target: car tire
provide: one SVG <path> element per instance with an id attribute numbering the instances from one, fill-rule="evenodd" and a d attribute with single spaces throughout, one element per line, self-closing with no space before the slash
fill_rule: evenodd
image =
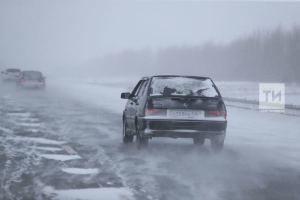
<path id="1" fill-rule="evenodd" d="M 150 139 L 146 138 L 141 137 L 140 130 L 139 132 L 139 127 L 137 124 L 136 129 L 136 139 L 137 145 L 139 149 L 142 148 L 144 148 L 148 146 L 148 142 L 149 140 Z"/>
<path id="2" fill-rule="evenodd" d="M 216 151 L 217 152 L 222 151 L 224 144 L 224 140 L 219 141 L 221 140 L 211 139 L 211 146 L 212 150 Z"/>
<path id="3" fill-rule="evenodd" d="M 205 137 L 201 136 L 197 136 L 199 137 L 194 137 L 193 139 L 194 145 L 200 146 L 204 145 L 205 141 Z"/>
<path id="4" fill-rule="evenodd" d="M 133 141 L 133 136 L 129 135 L 126 133 L 127 127 L 127 123 L 125 122 L 123 122 L 123 143 L 126 144 L 134 142 Z"/>

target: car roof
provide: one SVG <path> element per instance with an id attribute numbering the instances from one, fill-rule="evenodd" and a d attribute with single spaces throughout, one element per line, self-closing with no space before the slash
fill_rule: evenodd
<path id="1" fill-rule="evenodd" d="M 39 71 L 27 70 L 21 72 L 39 72 L 42 73 Z"/>
<path id="2" fill-rule="evenodd" d="M 152 76 L 146 76 L 141 78 L 144 79 L 149 79 L 155 77 L 181 77 L 194 78 L 207 79 L 211 79 L 208 77 L 196 76 L 182 75 L 154 75 Z"/>

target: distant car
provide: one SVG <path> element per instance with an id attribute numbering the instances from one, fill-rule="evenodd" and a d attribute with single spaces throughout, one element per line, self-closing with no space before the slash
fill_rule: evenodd
<path id="1" fill-rule="evenodd" d="M 140 80 L 131 93 L 121 93 L 121 99 L 129 99 L 123 112 L 123 143 L 132 143 L 135 135 L 139 147 L 147 146 L 149 138 L 159 137 L 180 138 L 192 138 L 195 145 L 203 145 L 206 138 L 211 140 L 211 147 L 215 150 L 220 150 L 223 148 L 227 125 L 227 113 L 225 105 L 220 93 L 212 80 L 206 77 L 188 76 L 176 76 L 172 75 L 168 76 L 159 76 L 145 77 Z"/>
<path id="2" fill-rule="evenodd" d="M 17 89 L 44 89 L 46 84 L 45 79 L 45 78 L 41 72 L 37 71 L 24 71 L 20 73 L 18 80 L 16 85 Z"/>
<path id="3" fill-rule="evenodd" d="M 19 75 L 21 71 L 20 69 L 14 69 L 10 68 L 12 69 L 6 69 L 5 71 L 1 72 L 2 76 L 2 80 L 5 81 L 14 81 L 18 80 Z"/>

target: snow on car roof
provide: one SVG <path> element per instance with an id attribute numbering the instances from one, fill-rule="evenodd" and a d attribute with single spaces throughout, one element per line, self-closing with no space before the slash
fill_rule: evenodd
<path id="1" fill-rule="evenodd" d="M 154 75 L 152 76 L 146 76 L 142 77 L 142 79 L 147 78 L 147 79 L 155 77 L 183 77 L 196 78 L 211 79 L 208 77 L 197 76 L 183 75 Z"/>

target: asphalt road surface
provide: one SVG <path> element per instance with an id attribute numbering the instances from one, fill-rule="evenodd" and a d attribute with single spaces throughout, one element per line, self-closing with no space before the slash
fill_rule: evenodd
<path id="1" fill-rule="evenodd" d="M 151 139 L 146 149 L 138 150 L 135 143 L 128 145 L 123 145 L 121 141 L 122 133 L 121 113 L 116 112 L 115 107 L 121 107 L 113 100 L 95 104 L 91 103 L 91 99 L 96 102 L 101 100 L 101 95 L 96 96 L 78 89 L 76 84 L 48 85 L 46 91 L 16 91 L 14 85 L 9 83 L 5 84 L 0 84 L 0 199 L 64 199 L 133 199 L 142 200 L 146 199 L 173 200 L 216 200 L 220 199 L 229 200 L 300 200 L 300 118 L 274 113 L 261 113 L 251 110 L 228 107 L 228 123 L 227 136 L 223 153 L 213 153 L 210 148 L 210 141 L 206 139 L 204 147 L 198 148 L 193 146 L 192 140 L 186 139 Z M 110 92 L 108 98 L 119 99 L 119 93 Z M 86 85 L 90 91 L 97 86 Z"/>

